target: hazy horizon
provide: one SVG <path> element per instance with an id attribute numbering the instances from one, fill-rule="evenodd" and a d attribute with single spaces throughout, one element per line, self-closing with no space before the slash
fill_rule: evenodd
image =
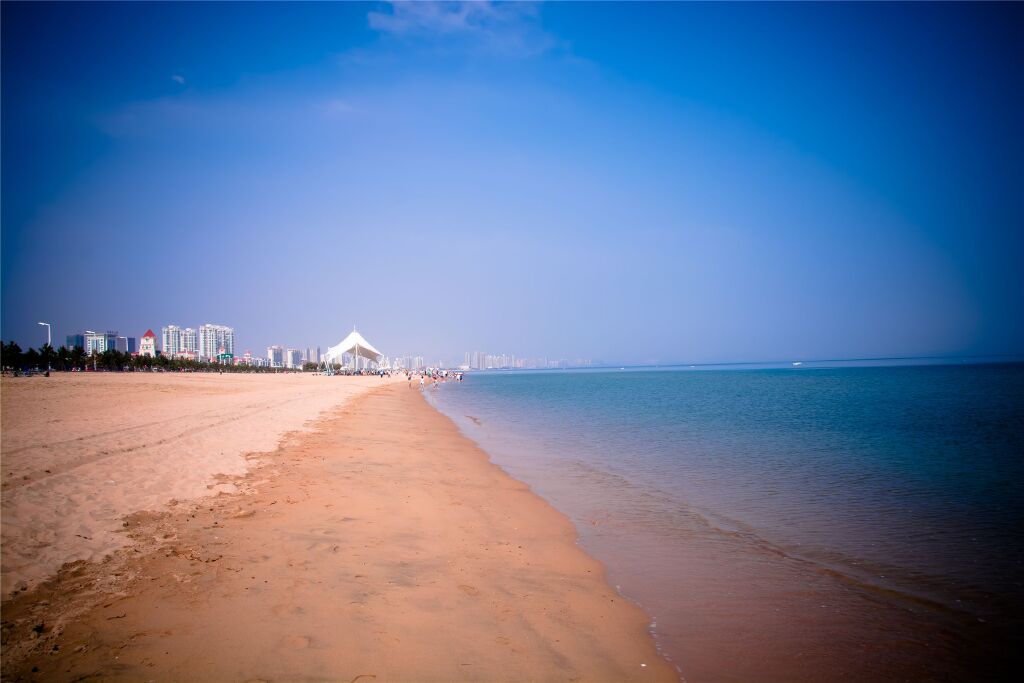
<path id="1" fill-rule="evenodd" d="M 1005 355 L 1024 354 L 1024 47 L 1024 7 L 1018 4 L 210 4 L 2 4 L 2 339 L 38 347 L 47 337 L 38 320 L 53 323 L 54 346 L 86 328 L 139 337 L 149 328 L 217 323 L 235 327 L 238 352 L 334 345 L 355 327 L 383 353 L 460 363 L 466 351 L 626 363 L 714 363 L 795 359 Z"/>

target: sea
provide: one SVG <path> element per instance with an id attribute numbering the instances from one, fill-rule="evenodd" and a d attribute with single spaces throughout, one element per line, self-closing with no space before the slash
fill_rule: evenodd
<path id="1" fill-rule="evenodd" d="M 656 646 L 686 681 L 943 681 L 1020 680 L 1024 635 L 1024 363 L 905 361 L 819 363 L 474 373 L 427 391 L 430 400 L 511 475 L 523 481 L 575 523 L 582 548 L 605 564 L 611 584 L 648 612 Z"/>

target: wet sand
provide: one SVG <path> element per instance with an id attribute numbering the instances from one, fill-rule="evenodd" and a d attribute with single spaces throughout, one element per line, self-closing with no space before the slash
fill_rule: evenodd
<path id="1" fill-rule="evenodd" d="M 11 680 L 479 680 L 677 680 L 676 671 L 658 656 L 647 628 L 647 615 L 608 586 L 603 567 L 578 548 L 572 523 L 499 467 L 403 381 L 371 390 L 321 419 L 315 431 L 292 435 L 273 453 L 261 456 L 247 474 L 229 478 L 234 491 L 172 506 L 169 511 L 136 513 L 122 522 L 127 545 L 100 562 L 81 561 L 64 567 L 58 576 L 3 603 L 3 675 Z"/>

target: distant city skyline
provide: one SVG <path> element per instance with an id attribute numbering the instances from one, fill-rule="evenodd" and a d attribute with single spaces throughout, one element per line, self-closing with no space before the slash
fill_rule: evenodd
<path id="1" fill-rule="evenodd" d="M 55 342 L 88 329 L 136 337 L 171 323 L 222 321 L 238 330 L 237 351 L 263 357 L 273 343 L 296 349 L 336 344 L 356 324 L 380 350 L 461 364 L 466 349 L 514 349 L 521 358 L 599 358 L 611 363 L 687 363 L 899 356 L 963 356 L 1024 353 L 1024 129 L 1023 4 L 451 3 L 172 4 L 3 3 L 1 23 L 0 338 L 38 347 L 50 322 Z"/>
<path id="2" fill-rule="evenodd" d="M 892 356 L 800 357 L 768 357 L 739 360 L 727 359 L 679 359 L 644 358 L 636 359 L 615 358 L 603 359 L 565 358 L 546 355 L 525 357 L 510 353 L 465 352 L 459 357 L 454 354 L 443 354 L 430 361 L 421 354 L 382 353 L 385 367 L 396 369 L 421 369 L 427 367 L 469 368 L 475 370 L 519 369 L 560 369 L 632 366 L 731 365 L 785 363 L 795 360 L 809 362 L 947 360 L 1024 359 L 1024 352 L 981 354 L 931 354 Z M 270 367 L 299 368 L 307 362 L 319 363 L 322 346 L 297 347 L 275 344 L 268 346 L 265 354 L 246 347 L 236 347 L 233 342 L 234 328 L 216 325 L 201 326 L 231 330 L 230 355 L 252 359 L 251 364 L 260 365 L 265 360 Z M 63 344 L 54 338 L 54 348 L 79 346 L 89 352 L 94 348 L 101 352 L 109 348 L 135 353 L 143 351 L 136 341 L 146 335 L 127 337 L 114 330 L 100 332 L 67 334 Z M 198 329 L 169 325 L 160 328 L 159 341 L 153 346 L 163 355 L 201 360 L 207 359 L 199 352 Z M 17 339 L 7 338 L 2 341 L 14 341 L 25 348 L 40 348 L 45 342 L 45 332 L 41 343 L 25 343 Z"/>
<path id="3" fill-rule="evenodd" d="M 602 363 L 598 360 L 576 358 L 576 359 L 552 358 L 545 356 L 537 358 L 528 358 L 520 357 L 510 353 L 487 353 L 480 351 L 471 352 L 467 351 L 464 355 L 461 367 L 478 370 L 493 369 L 546 369 L 576 367 L 591 367 Z"/>

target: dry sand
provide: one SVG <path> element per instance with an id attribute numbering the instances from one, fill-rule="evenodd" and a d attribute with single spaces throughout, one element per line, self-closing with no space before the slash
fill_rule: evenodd
<path id="1" fill-rule="evenodd" d="M 567 519 L 495 465 L 446 418 L 402 382 L 377 388 L 331 412 L 314 431 L 292 435 L 247 472 L 232 477 L 234 491 L 175 505 L 169 511 L 132 514 L 120 535 L 129 544 L 100 562 L 77 562 L 31 591 L 20 591 L 3 605 L 3 674 L 9 680 L 457 680 L 677 680 L 676 672 L 655 651 L 644 613 L 609 587 L 602 566 L 577 547 L 575 530 Z"/>
<path id="2" fill-rule="evenodd" d="M 49 378 L 3 378 L 0 388 L 0 464 L 2 468 L 2 592 L 4 599 L 15 589 L 31 585 L 54 573 L 66 561 L 99 559 L 126 542 L 121 530 L 123 516 L 141 510 L 161 510 L 168 500 L 200 497 L 218 489 L 232 491 L 231 484 L 217 484 L 216 475 L 241 475 L 247 470 L 246 454 L 274 450 L 286 432 L 299 429 L 321 413 L 384 381 L 378 378 L 332 378 L 293 374 L 235 375 L 162 373 L 59 373 Z"/>

